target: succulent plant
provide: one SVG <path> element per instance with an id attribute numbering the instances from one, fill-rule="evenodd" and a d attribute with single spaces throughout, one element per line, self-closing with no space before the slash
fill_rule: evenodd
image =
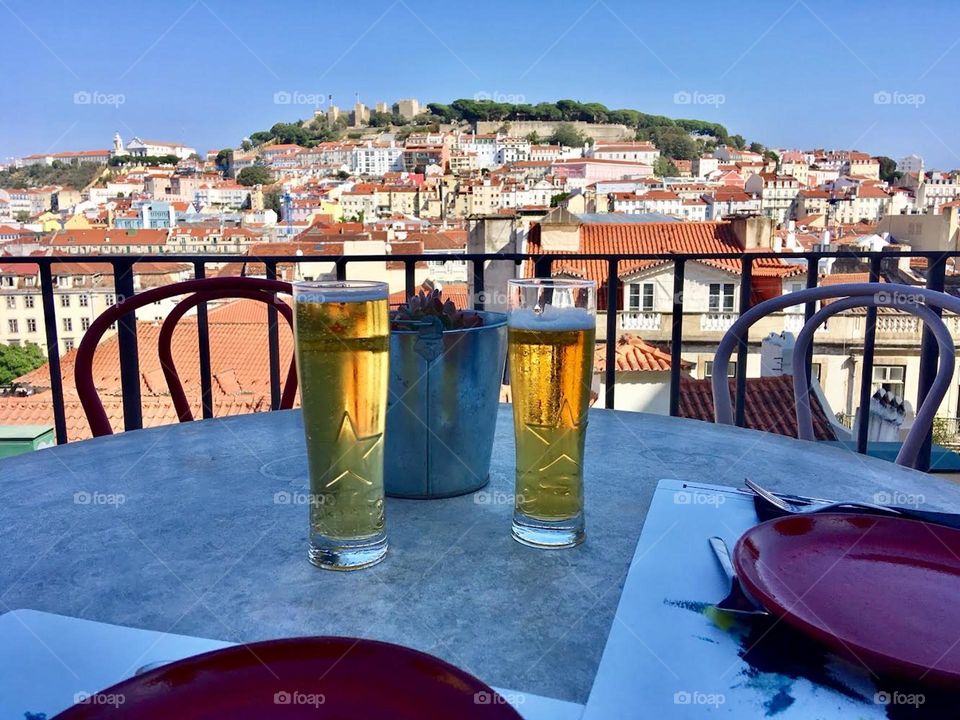
<path id="1" fill-rule="evenodd" d="M 391 328 L 395 330 L 407 330 L 415 328 L 417 324 L 439 320 L 444 331 L 466 329 L 483 326 L 482 316 L 474 311 L 459 309 L 451 299 L 442 300 L 442 290 L 434 289 L 428 292 L 421 291 L 409 298 L 406 304 L 391 312 Z"/>

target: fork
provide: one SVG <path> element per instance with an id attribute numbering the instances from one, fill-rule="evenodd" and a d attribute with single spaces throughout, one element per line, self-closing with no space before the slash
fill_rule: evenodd
<path id="1" fill-rule="evenodd" d="M 749 479 L 744 479 L 747 487 L 770 504 L 787 513 L 794 514 L 807 514 L 825 512 L 832 510 L 846 509 L 861 509 L 893 515 L 903 515 L 900 511 L 886 506 L 870 503 L 845 501 L 822 504 L 803 505 L 789 501 L 776 495 Z"/>

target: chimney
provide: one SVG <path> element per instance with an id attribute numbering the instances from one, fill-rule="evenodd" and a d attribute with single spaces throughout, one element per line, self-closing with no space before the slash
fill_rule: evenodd
<path id="1" fill-rule="evenodd" d="M 783 251 L 783 240 L 777 233 L 773 239 L 773 251 L 779 253 Z"/>
<path id="2" fill-rule="evenodd" d="M 792 333 L 785 331 L 779 334 L 771 333 L 761 342 L 761 377 L 767 377 L 793 374 L 793 354 L 795 339 Z"/>
<path id="3" fill-rule="evenodd" d="M 758 249 L 771 249 L 773 245 L 773 240 L 775 233 L 775 220 L 760 216 L 739 216 L 732 219 L 731 227 L 736 236 L 740 248 L 745 250 Z"/>

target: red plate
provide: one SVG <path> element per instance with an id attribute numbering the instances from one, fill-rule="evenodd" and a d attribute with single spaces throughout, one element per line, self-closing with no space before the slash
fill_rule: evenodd
<path id="1" fill-rule="evenodd" d="M 831 513 L 785 517 L 758 524 L 742 536 L 735 547 L 733 561 L 743 585 L 763 606 L 789 623 L 876 673 L 950 685 L 960 683 L 960 530 L 892 517 Z"/>
<path id="2" fill-rule="evenodd" d="M 305 637 L 262 642 L 231 647 L 181 660 L 129 679 L 103 691 L 57 716 L 57 720 L 136 718 L 140 720 L 208 720 L 224 718 L 258 720 L 269 718 L 324 720 L 416 720 L 458 718 L 473 720 L 522 720 L 521 716 L 486 684 L 442 660 L 415 650 L 383 642 L 337 637 Z"/>

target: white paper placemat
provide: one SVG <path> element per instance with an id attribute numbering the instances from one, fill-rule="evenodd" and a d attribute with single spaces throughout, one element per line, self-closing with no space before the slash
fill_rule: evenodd
<path id="1" fill-rule="evenodd" d="M 790 630 L 782 623 L 765 637 L 748 623 L 731 623 L 729 616 L 718 615 L 707 608 L 725 596 L 730 587 L 708 543 L 709 536 L 721 536 L 732 550 L 738 537 L 757 522 L 751 495 L 731 488 L 661 479 L 656 491 L 628 575 L 583 720 L 610 720 L 644 718 L 695 718 L 720 715 L 741 718 L 775 717 L 779 720 L 812 720 L 816 718 L 887 718 L 886 700 L 907 702 L 910 698 L 887 696 L 874 686 L 865 670 L 823 652 L 815 644 L 792 646 L 789 653 L 776 643 Z"/>
<path id="2" fill-rule="evenodd" d="M 49 718 L 69 707 L 84 696 L 104 689 L 134 674 L 137 669 L 148 663 L 174 660 L 228 646 L 232 643 L 119 626 L 31 610 L 15 610 L 0 616 L 0 719 L 24 720 L 26 713 L 37 714 L 44 713 Z M 583 705 L 505 689 L 497 689 L 527 720 L 580 720 Z"/>

